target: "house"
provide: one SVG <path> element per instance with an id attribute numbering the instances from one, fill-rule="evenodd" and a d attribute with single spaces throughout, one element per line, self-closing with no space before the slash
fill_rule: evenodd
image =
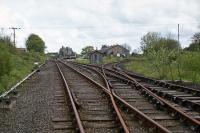
<path id="1" fill-rule="evenodd" d="M 71 49 L 73 48 L 67 47 L 66 48 L 62 46 L 62 47 L 59 51 L 59 58 L 73 59 L 76 58 L 76 53 Z"/>
<path id="2" fill-rule="evenodd" d="M 100 51 L 105 55 L 107 56 L 111 55 L 116 56 L 127 57 L 130 53 L 130 51 L 121 45 L 117 45 L 119 44 L 110 46 L 103 45 Z"/>
<path id="3" fill-rule="evenodd" d="M 89 59 L 91 64 L 97 64 L 102 63 L 103 59 L 103 53 L 97 50 L 90 52 L 89 55 Z"/>
<path id="4" fill-rule="evenodd" d="M 17 51 L 20 53 L 26 53 L 27 52 L 26 48 L 17 48 Z"/>

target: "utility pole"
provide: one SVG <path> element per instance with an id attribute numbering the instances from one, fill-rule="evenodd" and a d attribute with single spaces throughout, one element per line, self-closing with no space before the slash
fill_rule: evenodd
<path id="1" fill-rule="evenodd" d="M 178 25 L 178 45 L 179 43 L 179 23 Z"/>
<path id="2" fill-rule="evenodd" d="M 179 30 L 179 23 L 178 26 L 178 46 L 179 44 L 178 51 L 178 56 L 180 56 L 180 49 L 181 45 L 180 47 L 179 35 L 180 37 Z M 181 83 L 182 81 L 180 70 L 180 65 L 178 61 L 178 69 L 179 79 Z"/>
<path id="3" fill-rule="evenodd" d="M 8 28 L 13 30 L 13 35 L 14 43 L 13 41 L 14 45 L 15 47 L 16 45 L 16 40 L 15 42 L 16 36 L 15 30 L 18 29 L 22 29 L 20 28 L 12 27 Z"/>

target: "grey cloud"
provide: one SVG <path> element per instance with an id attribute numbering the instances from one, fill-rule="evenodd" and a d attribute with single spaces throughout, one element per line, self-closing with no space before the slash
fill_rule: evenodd
<path id="1" fill-rule="evenodd" d="M 14 25 L 22 27 L 21 31 L 18 31 L 17 40 L 19 42 L 18 46 L 24 46 L 24 40 L 30 33 L 35 32 L 44 38 L 49 51 L 57 51 L 62 45 L 66 44 L 78 52 L 80 52 L 82 47 L 91 43 L 92 45 L 100 47 L 101 44 L 124 43 L 131 44 L 133 50 L 140 46 L 140 37 L 149 31 L 161 32 L 163 35 L 170 32 L 176 36 L 177 32 L 177 24 L 180 23 L 182 28 L 180 30 L 181 34 L 180 39 L 183 47 L 187 46 L 190 42 L 191 36 L 200 29 L 200 11 L 199 13 L 200 5 L 199 0 L 176 0 L 178 1 L 170 0 L 153 0 L 149 1 L 143 0 L 93 0 L 86 0 L 82 1 L 76 0 L 61 0 L 57 1 L 41 0 L 28 0 L 23 3 L 19 0 L 14 1 L 8 0 L 1 0 L 0 11 L 1 12 L 0 17 L 0 26 L 7 26 Z"/>

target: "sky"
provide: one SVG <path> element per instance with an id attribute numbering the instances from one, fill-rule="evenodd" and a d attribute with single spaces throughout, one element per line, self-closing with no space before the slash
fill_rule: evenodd
<path id="1" fill-rule="evenodd" d="M 130 45 L 132 50 L 139 49 L 142 36 L 149 32 L 159 32 L 164 36 L 171 33 L 174 39 L 177 39 L 177 25 L 180 24 L 180 42 L 182 47 L 188 46 L 191 41 L 191 36 L 195 33 L 200 31 L 200 0 L 13 0 L 0 0 L 0 34 L 5 34 L 12 36 L 12 30 L 8 27 L 18 27 L 22 29 L 16 30 L 17 47 L 25 47 L 25 42 L 28 36 L 32 33 L 39 35 L 44 40 L 47 47 L 46 52 L 58 52 L 62 46 L 68 46 L 78 53 L 80 53 L 82 48 L 86 46 L 91 45 L 98 49 L 105 44 L 109 45 L 118 44 L 126 44 Z"/>

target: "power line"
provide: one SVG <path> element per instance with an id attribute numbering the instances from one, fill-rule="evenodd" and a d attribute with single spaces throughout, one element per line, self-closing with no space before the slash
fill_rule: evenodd
<path id="1" fill-rule="evenodd" d="M 14 43 L 13 41 L 14 45 L 15 47 L 16 45 L 16 40 L 15 42 L 16 36 L 15 30 L 18 29 L 22 29 L 20 28 L 14 27 L 10 27 L 8 28 L 13 30 L 13 35 Z"/>

